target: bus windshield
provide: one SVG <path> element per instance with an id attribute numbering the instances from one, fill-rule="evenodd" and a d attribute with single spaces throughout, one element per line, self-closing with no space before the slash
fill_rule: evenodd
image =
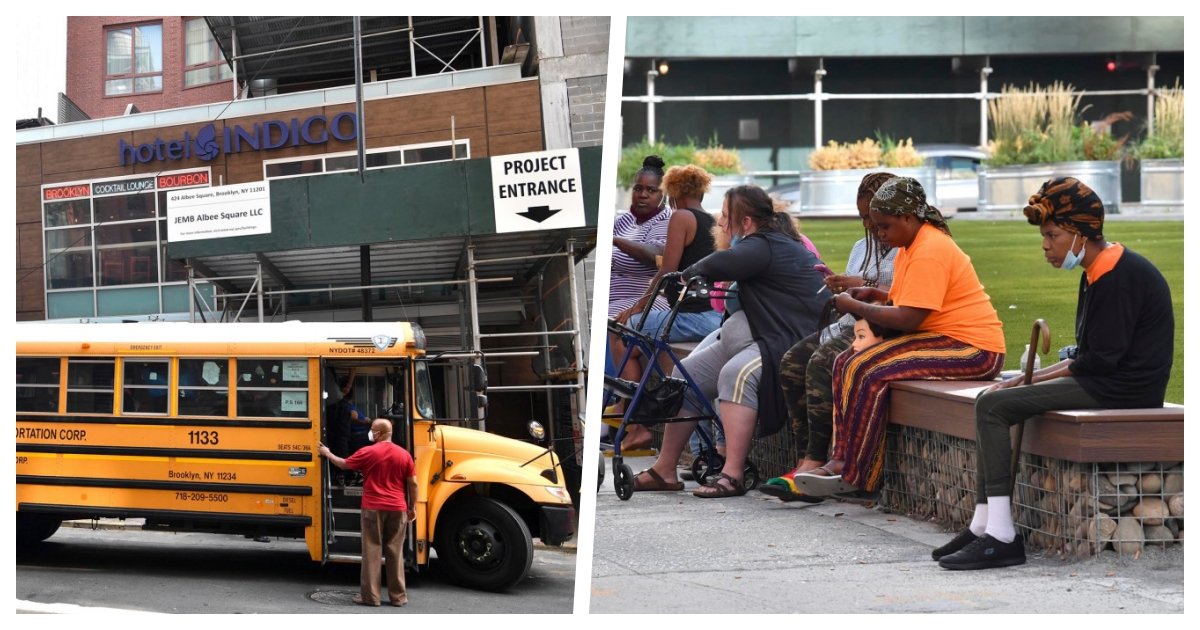
<path id="1" fill-rule="evenodd" d="M 433 393 L 427 363 L 423 361 L 416 361 L 415 377 L 416 379 L 416 407 L 419 414 L 426 419 L 433 419 L 435 415 L 433 400 Z"/>

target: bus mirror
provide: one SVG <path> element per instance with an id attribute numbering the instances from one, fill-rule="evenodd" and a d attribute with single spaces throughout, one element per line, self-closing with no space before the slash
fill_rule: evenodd
<path id="1" fill-rule="evenodd" d="M 545 436 L 545 429 L 542 424 L 534 420 L 530 420 L 527 426 L 527 429 L 531 437 L 540 442 Z"/>
<path id="2" fill-rule="evenodd" d="M 476 408 L 486 408 L 488 405 L 488 399 L 486 395 L 477 393 L 475 396 L 475 404 Z"/>
<path id="3" fill-rule="evenodd" d="M 482 365 L 477 364 L 469 365 L 471 389 L 476 392 L 484 392 L 487 388 L 487 377 L 486 372 Z"/>

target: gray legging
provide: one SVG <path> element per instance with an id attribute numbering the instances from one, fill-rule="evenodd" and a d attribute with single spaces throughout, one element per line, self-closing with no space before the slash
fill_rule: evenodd
<path id="1" fill-rule="evenodd" d="M 977 503 L 985 503 L 988 496 L 1009 496 L 1011 484 L 1011 448 L 1010 427 L 1022 420 L 1053 410 L 1103 408 L 1101 404 L 1085 391 L 1074 377 L 1063 377 L 1027 386 L 1022 386 L 994 391 L 980 396 L 975 403 L 977 454 Z"/>

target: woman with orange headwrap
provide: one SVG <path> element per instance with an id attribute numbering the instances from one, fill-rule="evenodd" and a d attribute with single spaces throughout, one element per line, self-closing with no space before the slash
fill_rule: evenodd
<path id="1" fill-rule="evenodd" d="M 1049 410 L 1064 409 L 1161 407 L 1172 367 L 1174 320 L 1170 289 L 1160 272 L 1144 257 L 1116 243 L 1108 243 L 1103 235 L 1104 207 L 1098 196 L 1078 179 L 1067 177 L 1047 181 L 1024 210 L 1029 223 L 1040 227 L 1044 257 L 1053 267 L 1068 270 L 1082 266 L 1076 314 L 1076 348 L 1066 359 L 1033 373 L 1032 385 L 1022 386 L 1023 376 L 992 384 L 976 402 L 977 483 L 975 512 L 970 526 L 932 554 L 944 569 L 984 569 L 1025 563 L 1024 544 L 1011 519 L 1010 425 Z"/>

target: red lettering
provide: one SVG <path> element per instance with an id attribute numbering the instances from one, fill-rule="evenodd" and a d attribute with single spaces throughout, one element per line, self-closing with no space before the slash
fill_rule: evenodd
<path id="1" fill-rule="evenodd" d="M 159 176 L 157 185 L 159 189 L 208 184 L 210 175 L 206 172 L 197 172 L 172 175 Z"/>
<path id="2" fill-rule="evenodd" d="M 46 189 L 44 191 L 44 200 L 48 200 L 65 199 L 86 196 L 89 194 L 90 190 L 87 184 L 78 185 Z"/>

